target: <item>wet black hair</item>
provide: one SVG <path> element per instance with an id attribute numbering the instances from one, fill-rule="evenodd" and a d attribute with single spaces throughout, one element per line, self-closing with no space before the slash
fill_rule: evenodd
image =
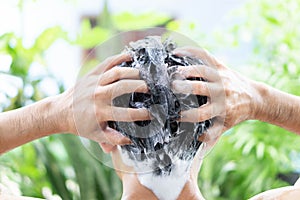
<path id="1" fill-rule="evenodd" d="M 188 94 L 175 94 L 171 89 L 171 82 L 178 78 L 176 70 L 178 66 L 199 65 L 204 64 L 202 60 L 186 56 L 180 57 L 171 52 L 176 48 L 176 44 L 170 40 L 162 42 L 160 37 L 156 36 L 150 36 L 138 41 L 130 43 L 126 50 L 132 55 L 132 61 L 122 63 L 117 67 L 130 67 L 139 69 L 141 79 L 145 80 L 149 89 L 149 93 L 138 93 L 126 94 L 118 97 L 113 100 L 113 104 L 120 107 L 141 108 L 147 108 L 150 112 L 153 118 L 152 120 L 143 121 L 127 122 L 109 121 L 108 125 L 121 133 L 131 139 L 132 145 L 125 145 L 121 147 L 123 151 L 127 152 L 129 158 L 137 162 L 144 161 L 148 159 L 155 160 L 152 167 L 157 175 L 170 173 L 172 169 L 174 157 L 184 160 L 191 160 L 194 156 L 202 143 L 199 138 L 211 124 L 211 120 L 195 123 L 179 122 L 180 114 L 181 111 L 199 107 L 207 102 L 207 97 L 198 95 Z M 204 80 L 200 78 L 187 78 L 190 80 Z"/>

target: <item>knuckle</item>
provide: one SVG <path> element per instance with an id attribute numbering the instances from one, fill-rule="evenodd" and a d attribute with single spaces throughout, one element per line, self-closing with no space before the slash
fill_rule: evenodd
<path id="1" fill-rule="evenodd" d="M 98 85 L 102 86 L 101 85 L 105 82 L 105 75 L 104 74 L 100 74 L 98 78 L 99 82 L 98 80 Z"/>
<path id="2" fill-rule="evenodd" d="M 231 90 L 227 89 L 225 89 L 225 95 L 226 97 L 230 97 L 232 93 Z"/>
<path id="3" fill-rule="evenodd" d="M 200 108 L 199 108 L 195 111 L 197 111 L 197 115 L 196 118 L 198 122 L 204 121 L 203 120 L 203 115 Z"/>
<path id="4" fill-rule="evenodd" d="M 109 107 L 105 108 L 107 109 L 101 109 L 104 110 L 100 113 L 103 115 L 99 117 L 103 120 L 101 121 L 106 121 L 113 120 L 112 117 L 113 119 L 112 115 L 113 117 L 113 110 Z"/>
<path id="5" fill-rule="evenodd" d="M 111 120 L 116 121 L 120 121 L 124 120 L 124 117 L 123 110 L 119 109 L 121 108 L 115 107 L 114 108 L 110 108 L 109 111 L 110 116 Z"/>
<path id="6" fill-rule="evenodd" d="M 119 68 L 112 68 L 112 76 L 118 78 L 120 78 L 122 74 L 121 69 Z"/>
<path id="7" fill-rule="evenodd" d="M 199 82 L 195 84 L 195 91 L 193 91 L 197 94 L 201 94 L 205 93 L 206 89 L 205 84 L 200 82 Z"/>
<path id="8" fill-rule="evenodd" d="M 95 98 L 102 96 L 103 92 L 103 87 L 99 87 L 95 90 L 94 95 Z"/>
<path id="9" fill-rule="evenodd" d="M 222 96 L 220 95 L 224 96 L 225 94 L 225 88 L 224 84 L 220 84 L 216 83 L 217 84 L 212 84 L 210 88 L 210 91 L 213 93 L 211 94 Z"/>
<path id="10" fill-rule="evenodd" d="M 198 119 L 198 121 L 202 122 L 203 121 L 207 120 L 208 119 L 210 115 L 207 111 L 203 111 L 199 110 Z"/>
<path id="11" fill-rule="evenodd" d="M 118 92 L 120 89 L 120 91 L 124 90 L 125 86 L 126 88 L 126 82 L 124 80 L 120 80 L 116 82 L 115 81 L 113 88 L 112 86 L 112 90 L 115 92 Z"/>
<path id="12" fill-rule="evenodd" d="M 200 122 L 204 121 L 204 118 L 203 113 L 199 113 L 198 116 L 198 121 Z"/>
<path id="13" fill-rule="evenodd" d="M 204 77 L 207 77 L 208 73 L 208 68 L 204 67 L 202 67 L 202 73 Z"/>
<path id="14" fill-rule="evenodd" d="M 99 97 L 101 97 L 103 93 L 103 87 L 97 87 L 99 88 L 95 89 L 93 97 L 95 100 Z"/>
<path id="15" fill-rule="evenodd" d="M 96 94 L 95 93 L 96 98 L 101 98 L 101 99 L 105 98 L 106 99 L 110 99 L 112 96 L 112 91 L 110 87 L 103 87 L 99 89 L 98 90 Z"/>
<path id="16" fill-rule="evenodd" d="M 99 120 L 99 122 L 102 121 L 103 117 L 105 120 L 106 116 L 106 112 L 103 111 L 106 109 L 100 108 L 95 107 L 95 114 L 98 122 Z"/>
<path id="17" fill-rule="evenodd" d="M 97 118 L 98 121 L 101 121 L 101 119 L 105 113 L 103 113 L 102 114 L 101 109 L 99 109 L 95 108 L 95 114 Z"/>
<path id="18" fill-rule="evenodd" d="M 203 73 L 202 74 L 203 69 L 198 65 L 194 65 L 192 68 L 193 75 L 194 74 L 202 75 Z"/>
<path id="19" fill-rule="evenodd" d="M 197 94 L 199 94 L 201 90 L 201 85 L 199 83 L 195 83 L 194 86 L 194 91 L 193 92 Z"/>

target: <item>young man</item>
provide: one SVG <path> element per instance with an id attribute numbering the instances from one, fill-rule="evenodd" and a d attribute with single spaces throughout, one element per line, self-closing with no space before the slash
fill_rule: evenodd
<path id="1" fill-rule="evenodd" d="M 0 114 L 0 143 L 1 153 L 33 140 L 53 133 L 68 132 L 78 134 L 83 130 L 88 130 L 99 134 L 86 135 L 84 136 L 100 142 L 103 149 L 107 152 L 111 151 L 116 166 L 124 171 L 134 171 L 133 168 L 124 164 L 115 145 L 127 143 L 117 132 L 107 126 L 106 122 L 111 120 L 136 121 L 149 119 L 149 113 L 142 109 L 128 110 L 121 115 L 121 110 L 118 119 L 111 115 L 112 107 L 109 103 L 113 94 L 109 91 L 118 91 L 119 96 L 124 91 L 131 93 L 140 87 L 140 92 L 147 92 L 146 83 L 138 81 L 140 73 L 135 69 L 117 69 L 112 67 L 125 60 L 130 56 L 121 55 L 108 60 L 95 71 L 91 73 L 76 86 L 57 97 L 49 98 L 30 106 L 14 111 Z M 261 83 L 250 80 L 231 70 L 226 67 L 205 51 L 193 48 L 186 48 L 175 51 L 179 55 L 185 55 L 198 57 L 206 61 L 206 66 L 195 66 L 179 69 L 187 77 L 197 76 L 205 78 L 207 82 L 196 81 L 192 82 L 173 82 L 173 88 L 176 92 L 201 94 L 210 96 L 210 102 L 198 108 L 181 113 L 183 121 L 195 122 L 213 118 L 215 124 L 207 131 L 205 142 L 213 144 L 224 131 L 245 120 L 256 119 L 268 122 L 282 127 L 299 134 L 300 130 L 300 123 L 298 123 L 298 117 L 300 113 L 300 101 L 299 97 L 284 93 Z M 123 183 L 123 199 L 157 199 L 155 193 L 140 183 L 136 173 L 126 173 L 118 171 Z M 203 199 L 197 185 L 197 176 L 202 160 L 196 155 L 192 162 L 191 166 L 187 172 L 188 176 L 184 185 L 177 190 L 179 199 Z M 253 199 L 277 199 L 290 199 L 298 197 L 299 186 L 294 186 L 264 193 Z M 102 124 L 102 129 L 95 125 L 78 128 L 74 123 L 80 115 L 87 115 L 85 122 L 89 122 L 89 119 L 95 116 L 87 106 L 93 104 L 99 112 L 96 116 L 98 123 Z M 6 196 L 0 192 L 0 199 L 29 199 L 27 198 Z M 104 72 L 102 79 L 98 83 L 99 75 Z M 51 127 L 47 126 L 46 122 L 53 122 Z M 74 104 L 79 105 L 76 109 L 71 109 Z M 220 93 L 226 94 L 219 100 Z M 94 95 L 95 87 L 97 87 L 96 93 L 100 95 Z M 54 100 L 58 106 L 53 107 Z M 66 119 L 66 123 L 61 121 L 61 119 Z M 76 118 L 76 113 L 81 113 Z M 80 93 L 85 90 L 89 92 Z M 87 108 L 82 110 L 77 108 Z M 7 135 L 8 131 L 12 134 Z M 40 112 L 45 110 L 49 112 Z M 128 81 L 128 79 L 136 81 Z"/>
<path id="2" fill-rule="evenodd" d="M 209 102 L 202 106 L 181 112 L 181 121 L 193 123 L 213 119 L 213 126 L 208 129 L 205 133 L 205 138 L 200 138 L 203 143 L 207 145 L 200 149 L 187 168 L 174 176 L 170 178 L 170 174 L 164 174 L 157 176 L 154 168 L 149 167 L 148 162 L 151 166 L 151 159 L 146 162 L 136 159 L 139 155 L 130 157 L 124 148 L 116 147 L 102 143 L 101 146 L 107 152 L 111 152 L 115 168 L 123 184 L 123 194 L 122 199 L 204 199 L 197 184 L 197 178 L 200 168 L 202 160 L 201 151 L 213 146 L 223 132 L 235 125 L 243 121 L 253 119 L 259 120 L 274 124 L 296 133 L 300 135 L 300 123 L 298 123 L 298 117 L 300 114 L 300 98 L 289 94 L 284 93 L 264 84 L 250 80 L 231 70 L 225 66 L 207 52 L 203 50 L 194 48 L 184 48 L 175 50 L 175 55 L 184 56 L 197 57 L 204 61 L 205 65 L 186 66 L 178 69 L 186 78 L 202 78 L 207 81 L 173 81 L 173 90 L 180 93 L 192 93 L 196 95 L 209 96 Z M 298 183 L 294 186 L 286 187 L 268 191 L 253 197 L 252 200 L 261 199 L 297 199 L 300 194 L 300 188 Z M 183 184 L 174 185 L 174 183 L 181 183 L 180 178 L 187 176 Z M 160 157 L 160 153 L 156 154 Z"/>

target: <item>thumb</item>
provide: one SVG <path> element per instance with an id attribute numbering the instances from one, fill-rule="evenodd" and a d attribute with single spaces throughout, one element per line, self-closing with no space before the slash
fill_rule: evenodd
<path id="1" fill-rule="evenodd" d="M 103 131 L 104 139 L 105 140 L 101 142 L 107 143 L 113 145 L 122 145 L 131 144 L 131 140 L 127 137 L 123 136 L 120 132 L 116 131 L 116 130 L 109 127 L 106 127 Z"/>
<path id="2" fill-rule="evenodd" d="M 102 148 L 105 153 L 109 153 L 115 150 L 116 148 L 116 146 L 114 145 L 109 144 L 104 142 L 100 143 L 99 144 L 101 148 Z"/>

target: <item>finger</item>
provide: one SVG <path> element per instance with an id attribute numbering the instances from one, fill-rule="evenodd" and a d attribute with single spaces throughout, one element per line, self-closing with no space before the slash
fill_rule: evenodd
<path id="1" fill-rule="evenodd" d="M 206 120 L 211 119 L 216 116 L 217 116 L 216 112 L 215 112 L 213 104 L 207 104 L 203 105 L 198 108 L 194 108 L 187 110 L 181 112 L 181 117 L 179 121 L 186 122 L 194 122 L 192 123 L 198 122 L 202 122 Z"/>
<path id="2" fill-rule="evenodd" d="M 105 117 L 106 121 L 120 121 L 129 122 L 140 121 L 151 120 L 151 118 L 150 114 L 148 110 L 144 108 L 138 108 L 140 109 L 132 108 L 115 107 L 111 107 L 109 112 L 106 112 Z"/>
<path id="3" fill-rule="evenodd" d="M 126 53 L 123 53 L 113 56 L 110 57 L 105 60 L 98 66 L 92 71 L 92 74 L 99 75 L 110 69 L 115 66 L 122 63 L 122 62 L 126 62 L 131 60 L 131 58 L 130 54 Z"/>
<path id="4" fill-rule="evenodd" d="M 219 75 L 217 71 L 214 69 L 205 65 L 192 65 L 190 66 L 179 66 L 177 70 L 178 70 L 180 74 L 182 74 L 185 78 L 189 78 L 194 77 L 202 78 L 208 81 L 215 81 L 219 79 Z"/>
<path id="5" fill-rule="evenodd" d="M 120 96 L 124 94 L 127 94 L 135 92 L 146 93 L 148 92 L 148 88 L 146 82 L 142 80 L 121 80 L 119 81 L 118 81 L 109 85 L 105 86 L 104 90 L 106 90 L 105 94 L 109 94 L 109 96 L 112 100 L 113 99 L 118 96 Z"/>
<path id="6" fill-rule="evenodd" d="M 104 72 L 108 70 L 117 65 L 121 64 L 122 62 L 131 61 L 132 59 L 129 53 L 121 53 L 121 54 L 110 57 L 104 61 L 104 65 L 105 63 L 107 67 L 105 68 Z"/>
<path id="7" fill-rule="evenodd" d="M 205 96 L 210 96 L 210 94 L 209 83 L 201 81 L 197 81 L 181 80 L 174 80 L 172 83 L 172 88 L 175 93 L 190 94 L 200 95 Z"/>
<path id="8" fill-rule="evenodd" d="M 205 136 L 203 138 L 202 134 L 199 138 L 200 141 L 203 141 L 207 143 L 212 147 L 217 141 L 220 136 L 221 136 L 223 132 L 223 128 L 222 124 L 217 123 L 213 122 L 211 127 L 210 127 L 205 131 L 203 135 Z"/>
<path id="9" fill-rule="evenodd" d="M 100 76 L 99 84 L 101 85 L 105 85 L 110 84 L 119 80 L 124 79 L 140 79 L 139 72 L 139 70 L 134 68 L 126 67 L 115 67 L 117 68 L 113 68 L 105 72 L 104 73 L 102 76 Z"/>
<path id="10" fill-rule="evenodd" d="M 113 146 L 114 145 L 122 145 L 131 144 L 131 140 L 127 137 L 124 136 L 120 133 L 114 129 L 113 129 L 109 127 L 105 127 L 107 128 L 103 130 L 103 135 L 104 137 L 100 143 L 104 143 L 109 144 Z"/>
<path id="11" fill-rule="evenodd" d="M 100 143 L 99 144 L 101 148 L 102 148 L 105 153 L 109 153 L 115 150 L 116 148 L 116 146 L 114 145 L 109 144 L 104 142 Z"/>
<path id="12" fill-rule="evenodd" d="M 203 134 L 199 136 L 198 140 L 201 142 L 205 143 L 205 144 L 199 153 L 198 157 L 204 157 L 215 145 L 219 139 L 222 133 L 222 126 L 218 125 L 220 124 L 212 123 L 212 126 L 211 126 L 203 132 Z"/>
<path id="13" fill-rule="evenodd" d="M 202 48 L 192 47 L 190 47 L 186 46 L 188 47 L 183 47 L 175 49 L 173 52 L 176 55 L 180 56 L 184 56 L 195 57 L 200 59 L 206 64 L 210 66 L 219 66 L 220 64 L 217 59 L 206 50 Z"/>

